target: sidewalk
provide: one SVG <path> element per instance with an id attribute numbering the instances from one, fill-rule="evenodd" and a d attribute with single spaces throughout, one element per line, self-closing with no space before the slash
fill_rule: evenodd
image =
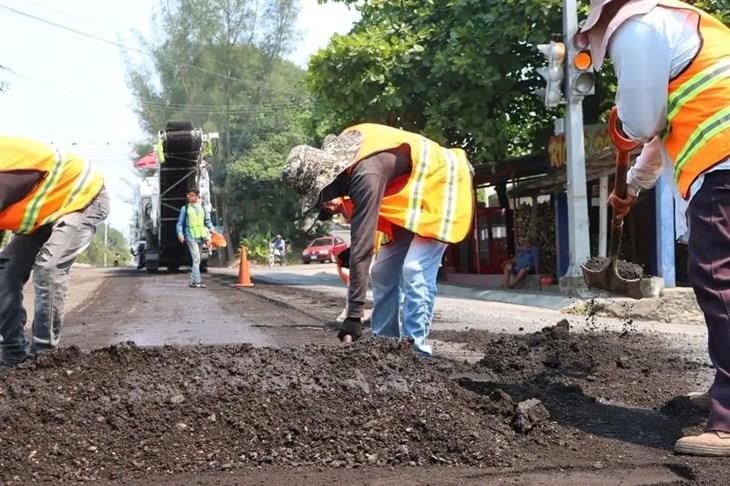
<path id="1" fill-rule="evenodd" d="M 438 296 L 496 302 L 556 310 L 560 310 L 575 303 L 578 299 L 547 291 L 536 292 L 517 290 L 489 289 L 439 283 L 437 292 Z M 317 265 L 294 265 L 286 267 L 279 267 L 251 266 L 252 280 L 264 283 L 282 285 L 313 287 L 319 287 L 323 290 L 339 289 L 345 294 L 346 287 L 337 274 L 336 267 L 330 264 L 321 264 Z"/>
<path id="2" fill-rule="evenodd" d="M 691 289 L 685 288 L 664 289 L 662 297 L 637 300 L 620 297 L 584 299 L 562 295 L 554 289 L 541 291 L 494 289 L 488 288 L 439 283 L 437 296 L 444 297 L 502 303 L 558 311 L 569 315 L 607 317 L 688 324 L 704 325 L 704 319 Z M 251 266 L 252 280 L 270 284 L 308 287 L 313 290 L 346 296 L 346 287 L 340 279 L 333 264 L 314 264 L 310 265 L 294 265 L 283 267 Z M 215 269 L 236 276 L 237 269 Z M 368 298 L 372 300 L 372 295 L 368 291 Z"/>

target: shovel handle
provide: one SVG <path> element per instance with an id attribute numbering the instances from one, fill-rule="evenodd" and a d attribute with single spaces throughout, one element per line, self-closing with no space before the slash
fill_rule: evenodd
<path id="1" fill-rule="evenodd" d="M 624 152 L 626 153 L 626 163 L 628 163 L 628 154 L 639 146 L 641 142 L 634 141 L 627 136 L 621 127 L 621 122 L 618 115 L 618 111 L 615 105 L 610 112 L 608 126 L 611 139 L 614 146 L 619 153 Z"/>
<path id="2" fill-rule="evenodd" d="M 614 193 L 621 198 L 626 198 L 626 176 L 628 169 L 630 158 L 630 153 L 638 147 L 639 143 L 628 138 L 620 127 L 617 107 L 613 106 L 609 116 L 609 133 L 612 141 L 617 153 L 616 158 L 616 163 L 614 187 Z"/>
<path id="3" fill-rule="evenodd" d="M 632 140 L 627 137 L 619 126 L 620 120 L 619 120 L 617 107 L 614 106 L 610 112 L 608 125 L 611 139 L 617 153 L 616 160 L 614 187 L 613 192 L 622 199 L 626 197 L 627 188 L 626 179 L 630 158 L 630 153 L 639 146 L 639 143 Z M 609 250 L 609 257 L 617 257 L 619 252 L 623 222 L 623 218 L 618 217 L 614 214 L 612 221 L 612 229 Z"/>

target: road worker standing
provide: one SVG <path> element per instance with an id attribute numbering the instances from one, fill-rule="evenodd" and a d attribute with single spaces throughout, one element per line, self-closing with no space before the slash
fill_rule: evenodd
<path id="1" fill-rule="evenodd" d="M 639 190 L 651 188 L 664 169 L 673 175 L 681 195 L 688 203 L 689 243 L 689 274 L 698 302 L 704 313 L 708 329 L 709 353 L 717 372 L 708 399 L 710 413 L 705 434 L 678 439 L 675 452 L 698 455 L 730 455 L 730 29 L 717 19 L 697 8 L 678 0 L 592 0 L 590 15 L 582 30 L 588 35 L 594 56 L 594 65 L 599 69 L 606 52 L 611 56 L 618 79 L 616 103 L 623 128 L 628 137 L 645 143 L 644 149 L 627 175 L 628 190 L 626 199 L 611 195 L 609 201 L 618 215 L 625 215 L 635 203 Z"/>

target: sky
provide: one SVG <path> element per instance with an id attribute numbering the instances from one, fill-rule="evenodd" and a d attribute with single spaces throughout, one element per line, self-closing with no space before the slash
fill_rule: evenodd
<path id="1" fill-rule="evenodd" d="M 133 111 L 134 100 L 127 84 L 125 56 L 137 63 L 144 62 L 144 55 L 114 46 L 89 36 L 101 38 L 133 48 L 139 47 L 138 34 L 149 39 L 152 27 L 151 14 L 158 0 L 0 0 L 0 80 L 10 84 L 8 90 L 0 94 L 0 134 L 35 139 L 82 156 L 103 173 L 112 198 L 110 225 L 128 236 L 133 210 L 129 202 L 136 176 L 132 166 L 132 146 L 138 142 L 153 142 L 143 132 Z M 287 58 L 304 69 L 311 54 L 327 44 L 333 33 L 348 33 L 358 14 L 341 4 L 318 5 L 316 0 L 299 0 L 301 9 L 297 25 L 301 37 Z M 22 15 L 7 8 L 28 14 Z"/>

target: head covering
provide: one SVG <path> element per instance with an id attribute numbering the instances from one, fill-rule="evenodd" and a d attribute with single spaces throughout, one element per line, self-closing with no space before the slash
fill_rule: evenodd
<path id="1" fill-rule="evenodd" d="M 603 63 L 608 45 L 611 36 L 621 24 L 633 16 L 646 14 L 658 4 L 660 0 L 628 0 L 614 15 L 606 16 L 601 16 L 604 11 L 605 7 L 612 2 L 619 2 L 622 0 L 591 0 L 591 6 L 589 15 L 580 32 L 587 32 L 590 40 L 592 58 L 594 67 L 599 71 Z"/>
<path id="2" fill-rule="evenodd" d="M 364 136 L 359 131 L 348 131 L 338 136 L 328 135 L 325 139 L 321 149 L 305 145 L 296 146 L 290 152 L 282 173 L 283 181 L 302 196 L 302 207 L 303 213 L 307 212 L 317 205 L 322 190 L 336 180 L 339 174 L 352 164 L 364 140 Z"/>

